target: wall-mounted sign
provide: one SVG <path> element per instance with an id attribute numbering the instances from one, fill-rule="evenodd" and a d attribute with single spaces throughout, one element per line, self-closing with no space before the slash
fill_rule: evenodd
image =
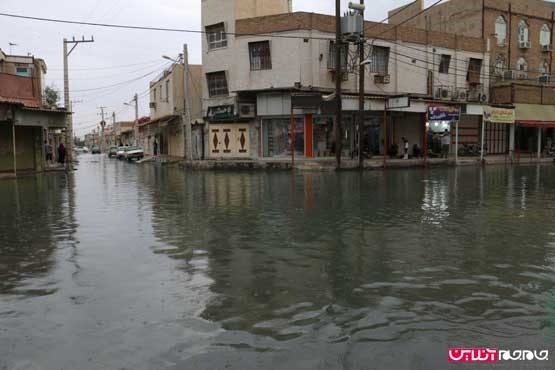
<path id="1" fill-rule="evenodd" d="M 229 120 L 234 119 L 234 105 L 223 105 L 221 106 L 217 106 L 209 107 L 207 111 L 207 118 L 210 120 Z"/>
<path id="2" fill-rule="evenodd" d="M 410 107 L 410 98 L 407 96 L 395 96 L 393 97 L 388 97 L 386 101 L 386 109 L 395 109 L 406 108 Z"/>
<path id="3" fill-rule="evenodd" d="M 483 117 L 484 121 L 495 123 L 502 123 L 511 124 L 515 122 L 515 110 L 513 109 L 502 108 L 490 107 L 483 107 Z"/>
<path id="4" fill-rule="evenodd" d="M 459 118 L 459 106 L 435 105 L 428 107 L 428 121 L 457 121 Z"/>

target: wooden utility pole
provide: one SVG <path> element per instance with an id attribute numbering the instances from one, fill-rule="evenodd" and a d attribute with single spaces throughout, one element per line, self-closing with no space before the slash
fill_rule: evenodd
<path id="1" fill-rule="evenodd" d="M 81 41 L 74 38 L 71 40 L 63 39 L 63 47 L 64 79 L 64 105 L 67 111 L 66 122 L 67 123 L 65 139 L 66 139 L 66 169 L 69 171 L 73 169 L 73 124 L 69 93 L 68 58 L 71 53 L 79 43 L 86 43 L 95 42 L 91 35 L 91 39 L 85 40 L 84 35 Z M 73 44 L 72 48 L 68 51 L 68 44 Z"/>
<path id="2" fill-rule="evenodd" d="M 100 139 L 99 148 L 101 153 L 105 152 L 104 151 L 104 129 L 106 124 L 105 120 L 105 116 L 104 109 L 108 107 L 99 107 L 97 108 L 101 110 L 100 116 L 101 114 L 101 120 L 100 124 L 101 128 L 100 135 Z"/>
<path id="3" fill-rule="evenodd" d="M 365 87 L 365 65 L 361 63 L 365 60 L 364 49 L 365 44 L 364 33 L 364 10 L 361 10 L 360 13 L 362 17 L 362 28 L 359 45 L 359 101 L 358 134 L 358 152 L 359 168 L 363 169 L 363 141 L 362 137 L 364 130 L 364 109 Z M 360 4 L 364 6 L 364 0 L 360 0 Z"/>
<path id="4" fill-rule="evenodd" d="M 336 0 L 336 38 L 335 43 L 336 51 L 335 49 L 336 69 L 335 73 L 336 83 L 336 109 L 335 132 L 335 144 L 336 164 L 338 170 L 341 166 L 342 136 L 342 98 L 341 94 L 342 72 L 342 51 L 343 47 L 341 29 L 341 9 L 340 0 Z"/>

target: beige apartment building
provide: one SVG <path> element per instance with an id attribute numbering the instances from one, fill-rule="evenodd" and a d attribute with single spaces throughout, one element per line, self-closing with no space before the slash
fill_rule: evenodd
<path id="1" fill-rule="evenodd" d="M 139 143 L 144 149 L 147 156 L 155 154 L 178 158 L 185 158 L 185 135 L 183 119 L 187 94 L 191 94 L 190 99 L 192 104 L 191 111 L 191 119 L 194 126 L 199 126 L 199 130 L 193 130 L 196 136 L 198 131 L 202 131 L 200 127 L 202 123 L 201 102 L 201 73 L 202 67 L 198 65 L 189 65 L 189 92 L 185 88 L 184 64 L 175 63 L 165 70 L 154 80 L 150 84 L 150 120 L 144 123 L 139 124 Z M 193 143 L 195 147 L 194 153 L 198 152 L 198 147 L 202 147 L 201 140 L 195 137 Z"/>
<path id="2" fill-rule="evenodd" d="M 292 11 L 290 1 L 258 1 L 254 6 L 242 7 L 252 2 L 238 0 L 225 2 L 206 0 L 202 2 L 202 26 L 207 33 L 203 41 L 203 114 L 210 133 L 206 146 L 208 159 L 248 159 L 287 158 L 293 149 L 297 158 L 332 157 L 335 144 L 333 130 L 335 115 L 335 103 L 321 98 L 335 91 L 335 18 L 327 15 Z M 425 145 L 427 128 L 440 130 L 451 129 L 451 124 L 444 122 L 430 125 L 426 119 L 429 106 L 443 106 L 461 113 L 460 122 L 466 131 L 464 136 L 469 144 L 478 144 L 483 107 L 489 100 L 489 79 L 485 78 L 490 54 L 483 39 L 370 22 L 365 22 L 365 33 L 369 39 L 365 52 L 372 59 L 367 68 L 364 136 L 365 150 L 371 155 L 382 155 L 390 145 L 402 146 L 402 137 L 409 138 L 411 156 L 415 144 L 421 149 Z M 355 140 L 358 85 L 356 47 L 352 44 L 344 53 L 343 94 L 343 156 L 351 156 L 355 151 Z M 400 95 L 410 98 L 410 106 L 388 107 L 387 118 L 384 122 L 385 103 L 389 98 Z M 294 143 L 293 147 L 290 119 L 292 105 L 294 117 Z"/>

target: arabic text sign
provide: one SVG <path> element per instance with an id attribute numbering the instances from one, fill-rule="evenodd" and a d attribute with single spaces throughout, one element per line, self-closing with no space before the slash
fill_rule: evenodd
<path id="1" fill-rule="evenodd" d="M 428 121 L 457 121 L 459 118 L 459 106 L 443 106 L 438 105 L 434 106 L 428 106 Z"/>
<path id="2" fill-rule="evenodd" d="M 515 110 L 513 109 L 500 108 L 490 107 L 484 107 L 483 111 L 483 115 L 484 121 L 496 123 L 504 123 L 511 124 L 515 122 Z"/>

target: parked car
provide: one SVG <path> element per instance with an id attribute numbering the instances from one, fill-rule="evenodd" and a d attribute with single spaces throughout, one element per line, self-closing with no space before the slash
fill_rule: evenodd
<path id="1" fill-rule="evenodd" d="M 144 152 L 142 148 L 138 147 L 127 147 L 127 148 L 124 155 L 127 160 L 129 161 L 136 160 L 140 160 L 144 158 Z"/>
<path id="2" fill-rule="evenodd" d="M 118 147 L 117 150 L 116 155 L 117 159 L 123 159 L 125 158 L 125 154 L 126 150 L 128 147 L 120 146 L 122 147 Z"/>
<path id="3" fill-rule="evenodd" d="M 110 158 L 115 157 L 117 157 L 118 147 L 110 147 L 108 154 L 109 159 Z"/>
<path id="4" fill-rule="evenodd" d="M 79 146 L 78 146 L 74 148 L 75 153 L 78 154 L 84 153 L 88 153 L 88 148 Z"/>
<path id="5" fill-rule="evenodd" d="M 101 152 L 100 147 L 96 146 L 94 146 L 91 151 L 92 154 L 101 154 Z"/>

